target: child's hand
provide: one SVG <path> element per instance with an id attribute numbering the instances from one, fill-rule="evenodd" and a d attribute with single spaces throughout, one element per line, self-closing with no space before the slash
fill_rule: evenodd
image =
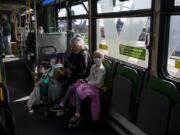
<path id="1" fill-rule="evenodd" d="M 65 69 L 61 69 L 57 71 L 59 72 L 59 74 L 63 76 L 65 76 L 66 72 Z"/>
<path id="2" fill-rule="evenodd" d="M 69 78 L 71 77 L 71 74 L 72 72 L 70 68 L 66 68 L 66 73 Z"/>
<path id="3" fill-rule="evenodd" d="M 83 83 L 86 82 L 82 79 L 80 79 L 75 82 L 79 83 Z"/>

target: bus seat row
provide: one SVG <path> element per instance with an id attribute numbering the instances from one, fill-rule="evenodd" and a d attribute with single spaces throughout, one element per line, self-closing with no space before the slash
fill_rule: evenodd
<path id="1" fill-rule="evenodd" d="M 136 69 L 126 66 L 118 64 L 117 68 L 110 68 L 116 71 L 111 71 L 111 75 L 112 79 L 112 87 L 111 91 L 112 91 L 110 104 L 109 111 L 109 117 L 114 121 L 118 122 L 124 129 L 132 134 L 136 135 L 140 135 L 140 133 L 144 134 L 153 135 L 180 135 L 180 128 L 177 126 L 180 125 L 180 100 L 176 86 L 172 83 L 158 78 L 152 77 L 147 81 L 148 82 L 146 88 L 143 88 L 141 93 L 139 85 L 146 82 L 142 82 L 140 76 Z M 140 95 L 140 100 L 137 99 Z M 113 72 L 115 73 L 113 77 Z"/>

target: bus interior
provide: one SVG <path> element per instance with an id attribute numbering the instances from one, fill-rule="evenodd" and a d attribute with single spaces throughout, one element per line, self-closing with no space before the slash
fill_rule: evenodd
<path id="1" fill-rule="evenodd" d="M 180 0 L 0 0 L 0 135 L 94 135 L 180 135 L 180 53 L 180 29 L 179 25 L 180 19 Z M 97 49 L 105 55 L 104 63 L 106 72 L 103 88 L 100 88 L 100 120 L 96 122 L 92 120 L 90 112 L 90 103 L 89 99 L 82 104 L 82 119 L 79 125 L 73 129 L 67 126 L 70 114 L 60 117 L 55 116 L 52 112 L 48 114 L 44 113 L 44 105 L 37 106 L 37 111 L 29 112 L 27 108 L 27 101 L 40 76 L 39 71 L 40 64 L 49 60 L 50 66 L 59 63 L 63 65 L 71 54 L 71 39 L 77 34 L 83 39 L 85 47 L 92 56 Z M 6 52 L 4 26 L 3 18 L 9 23 L 10 29 L 10 42 L 11 53 Z M 40 26 L 42 31 L 39 31 Z"/>

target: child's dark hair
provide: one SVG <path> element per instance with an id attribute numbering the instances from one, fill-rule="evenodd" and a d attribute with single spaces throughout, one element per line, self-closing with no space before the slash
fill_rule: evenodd
<path id="1" fill-rule="evenodd" d="M 41 62 L 40 66 L 41 65 L 46 69 L 48 69 L 50 66 L 50 60 L 49 59 L 45 59 Z"/>

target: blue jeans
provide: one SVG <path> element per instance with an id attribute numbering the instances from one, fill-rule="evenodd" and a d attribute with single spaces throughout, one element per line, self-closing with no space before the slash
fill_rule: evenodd
<path id="1" fill-rule="evenodd" d="M 11 35 L 7 35 L 9 36 L 4 36 L 3 39 L 5 51 L 6 54 L 12 54 L 11 45 L 11 41 L 10 43 L 11 39 Z"/>
<path id="2" fill-rule="evenodd" d="M 4 48 L 3 39 L 4 38 L 0 37 L 0 53 L 1 55 L 4 51 Z"/>

